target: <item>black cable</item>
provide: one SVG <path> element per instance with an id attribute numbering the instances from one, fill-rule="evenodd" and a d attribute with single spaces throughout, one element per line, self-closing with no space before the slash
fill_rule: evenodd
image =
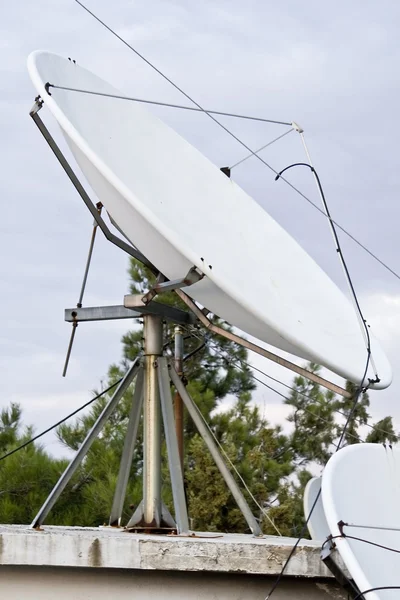
<path id="1" fill-rule="evenodd" d="M 307 399 L 313 402 L 317 401 L 321 403 L 318 398 L 314 399 L 266 373 L 241 359 L 237 359 L 241 364 L 237 363 L 228 357 L 222 354 L 221 350 L 214 344 L 210 344 L 213 349 L 228 363 L 244 370 L 246 366 L 249 369 L 253 369 L 265 376 L 280 384 L 297 393 Z M 256 381 L 275 393 L 288 402 L 289 398 L 275 388 L 258 378 L 251 372 L 251 377 Z M 358 419 L 356 419 L 360 425 L 365 425 L 376 431 L 379 431 L 388 435 L 392 435 L 392 432 L 389 432 L 380 428 L 374 428 L 374 426 L 367 423 L 363 423 Z M 300 407 L 299 409 L 307 412 L 317 418 L 326 422 L 327 420 L 304 407 Z M 366 441 L 352 434 L 348 434 L 362 444 Z M 342 416 L 347 417 L 345 413 L 336 409 L 333 409 L 334 412 Z M 332 444 L 336 447 L 338 445 Z"/>
<path id="2" fill-rule="evenodd" d="M 249 363 L 240 359 L 238 360 L 249 368 L 254 370 L 277 383 L 298 394 L 304 398 L 312 402 L 318 401 L 320 404 L 324 401 L 318 398 L 314 398 L 304 393 L 276 378 L 266 373 L 260 369 Z M 393 433 L 374 426 L 368 423 L 364 423 L 359 419 L 355 419 L 359 424 L 359 425 L 368 427 L 374 431 L 378 431 L 387 435 L 391 436 Z M 271 386 L 267 386 L 267 384 L 261 380 L 257 379 L 260 383 L 280 395 L 287 400 L 290 400 L 277 390 Z M 333 409 L 333 413 L 334 412 L 346 418 L 346 414 L 342 411 L 337 409 Z M 364 442 L 360 439 L 359 441 Z M 328 400 L 329 403 L 332 402 Z"/>
<path id="3" fill-rule="evenodd" d="M 39 434 L 30 439 L 18 447 L 0 457 L 0 461 L 1 461 L 17 452 L 21 450 L 30 444 L 34 442 L 60 425 L 69 419 L 77 414 L 95 401 L 115 387 L 121 382 L 123 378 L 121 378 L 99 394 L 76 410 L 71 413 L 67 416 L 50 427 Z"/>
<path id="4" fill-rule="evenodd" d="M 296 542 L 292 548 L 282 568 L 280 573 L 277 578 L 270 591 L 264 600 L 268 600 L 271 596 L 280 582 L 284 572 L 285 572 L 286 568 L 295 552 L 307 528 L 310 519 L 314 509 L 317 504 L 321 494 L 321 488 L 318 493 L 310 510 L 310 512 L 303 526 L 299 536 Z"/>
<path id="5" fill-rule="evenodd" d="M 374 591 L 379 591 L 388 590 L 399 589 L 400 591 L 400 586 L 382 586 L 380 587 L 374 587 L 359 593 L 352 599 L 355 600 L 362 600 L 364 595 Z"/>
<path id="6" fill-rule="evenodd" d="M 334 536 L 329 536 L 325 542 L 324 543 L 324 544 L 332 540 L 337 539 L 350 539 L 361 542 L 392 552 L 400 554 L 400 549 L 393 548 L 379 544 L 363 538 L 361 538 L 343 533 L 342 534 Z"/>
<path id="7" fill-rule="evenodd" d="M 369 333 L 352 281 L 348 268 L 343 255 L 335 227 L 331 217 L 330 213 L 319 177 L 314 167 L 306 163 L 296 163 L 287 167 L 277 174 L 276 180 L 287 170 L 295 166 L 305 166 L 311 169 L 315 176 L 317 181 L 326 215 L 331 224 L 333 234 L 336 245 L 336 250 L 340 255 L 344 270 L 358 310 L 361 319 L 366 332 L 367 346 L 367 358 L 364 373 L 359 386 L 354 395 L 354 403 L 343 428 L 335 453 L 340 449 L 349 424 L 353 416 L 359 401 L 360 395 L 367 390 L 372 381 L 370 379 L 367 386 L 364 385 L 368 371 L 371 357 L 370 338 Z M 268 600 L 271 596 L 279 584 L 283 576 L 284 572 L 298 545 L 306 529 L 309 520 L 320 496 L 321 491 L 319 491 L 311 509 L 308 517 L 296 542 L 282 568 L 281 571 L 266 598 Z"/>
<path id="8" fill-rule="evenodd" d="M 321 493 L 321 489 L 320 489 L 312 506 L 309 514 L 305 522 L 297 540 L 293 547 L 280 572 L 270 591 L 264 600 L 269 600 L 275 590 L 279 584 L 288 565 L 307 528 L 308 523 L 312 515 L 316 505 L 320 497 Z M 344 426 L 337 448 L 335 451 L 335 453 L 339 450 L 349 423 L 356 407 L 358 403 L 361 392 L 366 388 L 360 387 L 355 395 L 353 407 Z M 368 369 L 369 361 L 369 355 L 368 358 L 365 373 L 362 381 L 364 381 Z"/>
<path id="9" fill-rule="evenodd" d="M 200 340 L 200 335 L 205 339 L 205 343 L 209 344 L 213 350 L 217 352 L 224 360 L 243 370 L 246 367 L 252 371 L 256 371 L 262 375 L 275 382 L 300 395 L 311 402 L 323 402 L 317 398 L 313 398 L 280 380 L 272 376 L 242 359 L 238 358 L 237 361 L 242 364 L 235 363 L 232 359 L 222 353 L 215 343 L 211 342 L 209 338 L 197 331 L 198 335 L 193 334 L 187 337 L 196 337 Z M 256 381 L 269 389 L 286 400 L 290 399 L 275 388 L 258 378 L 252 373 L 251 374 L 252 378 Z M 378 431 L 386 435 L 390 436 L 394 433 L 375 426 L 368 423 L 364 423 L 359 419 L 355 419 L 361 426 L 365 426 L 375 431 Z M 334 412 L 346 418 L 347 414 L 337 409 L 333 409 Z M 359 437 L 357 441 L 363 443 L 367 443 Z M 352 435 L 351 437 L 356 437 Z"/>
<path id="10" fill-rule="evenodd" d="M 269 385 L 265 382 L 256 377 L 253 373 L 250 373 L 252 378 L 256 381 L 275 393 L 287 401 L 289 400 L 287 397 L 275 388 Z M 223 359 L 229 364 L 233 364 L 235 366 L 244 370 L 244 367 L 236 363 L 231 359 L 226 356 L 222 355 L 222 352 L 213 345 L 214 350 L 218 352 Z M 329 421 L 320 415 L 314 413 L 308 409 L 303 406 L 300 410 L 307 412 L 316 418 L 325 422 L 330 423 Z M 360 438 L 359 438 L 353 434 L 348 434 L 352 437 L 358 441 L 356 442 L 360 442 Z M 247 363 L 245 363 L 251 370 L 252 366 Z M 338 446 L 332 442 L 332 443 L 336 448 Z M 240 362 L 245 362 L 244 360 Z M 333 412 L 338 412 L 337 410 Z M 344 414 L 343 412 L 339 414 Z"/>
<path id="11" fill-rule="evenodd" d="M 244 147 L 254 156 L 259 160 L 276 175 L 278 175 L 277 171 L 248 146 L 208 112 L 203 109 L 199 104 L 152 63 L 141 54 L 94 13 L 90 10 L 79 0 L 73 0 L 82 8 L 140 58 L 188 99 L 192 102 L 202 111 L 206 114 L 217 124 L 239 143 Z M 348 231 L 338 223 L 332 220 L 333 223 L 354 242 L 399 280 L 400 280 L 400 274 L 397 273 L 359 241 Z M 326 215 L 322 209 L 295 186 L 286 179 L 282 178 L 284 182 L 317 210 L 326 217 Z"/>
<path id="12" fill-rule="evenodd" d="M 370 336 L 367 324 L 362 312 L 347 265 L 341 247 L 334 223 L 332 219 L 319 176 L 315 168 L 311 165 L 307 163 L 295 163 L 285 168 L 277 174 L 275 180 L 278 180 L 284 172 L 294 167 L 301 166 L 309 168 L 315 177 L 321 196 L 324 208 L 324 212 L 330 223 L 336 247 L 336 251 L 339 255 L 346 277 L 364 329 L 365 331 L 367 344 L 368 362 L 371 360 Z M 376 382 L 376 383 L 380 382 L 378 377 Z M 362 386 L 364 384 L 364 380 L 361 383 Z"/>

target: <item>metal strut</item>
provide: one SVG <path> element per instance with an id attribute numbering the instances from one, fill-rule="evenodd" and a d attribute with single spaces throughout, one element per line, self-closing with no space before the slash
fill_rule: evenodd
<path id="1" fill-rule="evenodd" d="M 177 288 L 175 292 L 208 330 L 216 334 L 224 337 L 282 366 L 287 368 L 296 373 L 344 397 L 349 398 L 353 395 L 343 388 L 323 378 L 316 374 L 311 372 L 306 369 L 295 364 L 243 338 L 212 323 L 207 317 L 208 311 L 206 312 L 198 307 L 194 301 L 184 292 Z"/>
<path id="2" fill-rule="evenodd" d="M 107 225 L 98 212 L 94 204 L 85 190 L 57 144 L 39 116 L 38 113 L 42 106 L 43 102 L 40 97 L 36 97 L 34 105 L 30 112 L 30 115 L 59 162 L 78 193 L 91 213 L 93 217 L 107 239 L 112 243 L 134 258 L 140 261 L 154 273 L 158 273 L 158 271 L 150 261 L 138 250 L 123 240 L 114 235 L 109 229 Z"/>

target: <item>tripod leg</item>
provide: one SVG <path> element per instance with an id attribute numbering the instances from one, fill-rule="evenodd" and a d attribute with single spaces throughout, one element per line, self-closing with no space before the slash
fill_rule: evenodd
<path id="1" fill-rule="evenodd" d="M 140 367 L 139 359 L 136 359 L 128 372 L 118 386 L 113 395 L 82 443 L 76 454 L 62 475 L 36 516 L 31 525 L 31 528 L 36 528 L 41 525 L 77 469 L 107 420 L 114 410 L 123 395 L 137 374 Z"/>
<path id="2" fill-rule="evenodd" d="M 143 369 L 140 369 L 137 377 L 136 382 L 125 440 L 121 460 L 119 472 L 109 522 L 110 526 L 120 526 L 122 512 L 134 450 L 140 419 L 143 400 L 143 382 L 144 376 Z"/>
<path id="3" fill-rule="evenodd" d="M 167 448 L 170 474 L 172 487 L 176 521 L 179 534 L 189 534 L 189 526 L 184 488 L 182 468 L 176 432 L 170 387 L 170 382 L 167 362 L 165 358 L 160 358 L 157 360 L 158 370 L 158 380 L 160 392 L 161 404 Z"/>
<path id="4" fill-rule="evenodd" d="M 254 535 L 258 536 L 262 535 L 260 528 L 247 502 L 227 466 L 202 418 L 197 407 L 187 391 L 181 380 L 173 367 L 171 367 L 169 373 L 172 381 L 176 389 L 180 395 L 191 417 L 208 448 L 218 468 L 251 530 Z"/>

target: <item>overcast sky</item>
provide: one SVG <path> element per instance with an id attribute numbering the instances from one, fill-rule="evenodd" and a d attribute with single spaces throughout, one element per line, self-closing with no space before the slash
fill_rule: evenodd
<path id="1" fill-rule="evenodd" d="M 254 1 L 168 1 L 88 0 L 86 4 L 195 99 L 208 109 L 238 112 L 298 123 L 304 128 L 312 156 L 321 177 L 334 218 L 398 272 L 400 175 L 398 150 L 400 87 L 398 81 L 400 50 L 398 41 L 400 6 L 392 0 L 324 3 L 316 0 L 270 2 Z M 3 4 L 0 10 L 0 62 L 1 86 L 0 109 L 1 285 L 1 406 L 17 400 L 23 407 L 25 423 L 33 423 L 38 432 L 89 399 L 91 389 L 99 388 L 110 364 L 121 359 L 121 337 L 128 327 L 127 321 L 80 325 L 67 378 L 60 377 L 71 327 L 63 321 L 63 309 L 76 305 L 91 231 L 92 219 L 28 115 L 36 93 L 25 69 L 27 55 L 38 48 L 72 57 L 129 95 L 183 104 L 187 101 L 71 0 L 22 0 Z M 365 315 L 392 361 L 395 379 L 389 390 L 371 393 L 371 413 L 375 419 L 391 413 L 400 429 L 399 391 L 400 343 L 400 282 L 346 237 L 340 236 Z M 325 219 L 283 183 L 275 183 L 272 174 L 257 161 L 249 160 L 233 171 L 234 178 L 300 242 L 342 289 L 347 290 Z M 244 150 L 203 115 L 153 107 L 154 111 L 219 166 L 233 164 L 245 155 Z M 127 257 L 99 236 L 85 299 L 85 305 L 120 304 L 127 289 Z M 262 154 L 277 169 L 305 158 L 298 134 L 292 133 Z M 278 126 L 227 120 L 226 124 L 253 148 L 259 147 L 284 131 Z M 256 395 L 266 417 L 275 423 L 286 413 L 279 398 L 263 388 Z M 291 172 L 290 180 L 319 202 L 309 173 Z M 289 381 L 292 375 L 258 357 L 254 363 L 269 373 Z M 61 134 L 46 108 L 40 114 L 61 144 Z M 52 435 L 43 440 L 49 452 L 64 453 Z"/>

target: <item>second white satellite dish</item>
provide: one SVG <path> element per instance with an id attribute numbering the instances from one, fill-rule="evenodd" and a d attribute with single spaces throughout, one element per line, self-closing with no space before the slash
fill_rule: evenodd
<path id="1" fill-rule="evenodd" d="M 51 97 L 44 88 L 46 83 L 110 94 L 121 93 L 103 80 L 72 62 L 50 53 L 34 52 L 28 59 L 29 73 L 38 92 L 59 123 L 75 158 L 93 189 L 115 222 L 129 240 L 170 280 L 183 278 L 194 265 L 206 275 L 202 280 L 186 290 L 190 296 L 230 323 L 258 339 L 303 358 L 321 364 L 347 379 L 359 384 L 364 373 L 367 353 L 355 313 L 348 300 L 304 250 L 248 195 L 184 139 L 137 103 L 51 88 Z M 372 352 L 380 379 L 377 389 L 387 387 L 391 381 L 391 368 L 378 343 L 372 338 Z M 375 375 L 370 368 L 368 375 L 373 380 Z"/>
<path id="2" fill-rule="evenodd" d="M 324 542 L 330 534 L 323 507 L 321 491 L 321 477 L 313 477 L 308 481 L 304 491 L 303 502 L 304 515 L 306 520 L 309 518 L 307 526 L 312 539 L 317 541 Z"/>
<path id="3" fill-rule="evenodd" d="M 392 449 L 379 444 L 355 444 L 347 447 L 334 454 L 325 467 L 322 480 L 322 494 L 324 511 L 329 528 L 337 548 L 352 577 L 362 593 L 371 588 L 400 585 L 400 449 Z M 397 600 L 400 596 L 400 589 L 370 592 L 365 596 L 366 600 Z M 347 525 L 341 526 L 342 521 Z"/>

